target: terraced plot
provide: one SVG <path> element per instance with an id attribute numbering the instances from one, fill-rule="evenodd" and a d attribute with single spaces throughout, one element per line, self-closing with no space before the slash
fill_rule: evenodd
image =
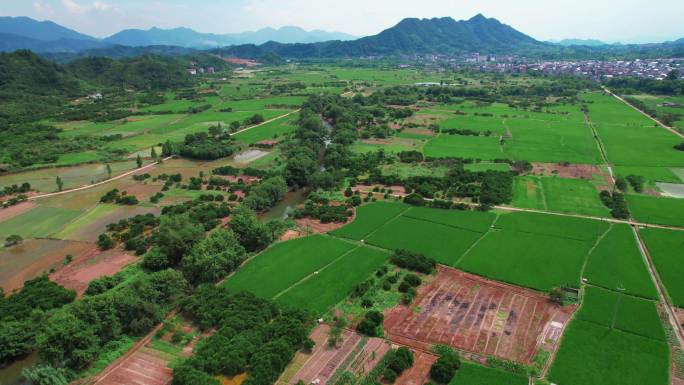
<path id="1" fill-rule="evenodd" d="M 322 324 L 314 329 L 310 336 L 315 343 L 315 348 L 310 354 L 298 352 L 290 365 L 283 373 L 276 383 L 278 385 L 293 385 L 301 381 L 308 384 L 335 384 L 345 370 L 359 377 L 370 372 L 390 348 L 390 344 L 380 338 L 369 338 L 349 330 L 344 330 L 341 337 L 341 342 L 335 347 L 330 347 L 327 342 L 330 326 Z"/>

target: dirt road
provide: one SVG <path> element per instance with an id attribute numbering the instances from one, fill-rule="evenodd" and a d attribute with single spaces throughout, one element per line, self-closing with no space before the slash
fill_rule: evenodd
<path id="1" fill-rule="evenodd" d="M 100 182 L 75 188 L 56 192 L 32 196 L 27 199 L 29 200 L 35 200 L 57 196 L 90 189 L 121 179 L 136 173 L 153 169 L 160 162 L 155 162 L 148 165 L 124 173 Z M 265 121 L 259 124 L 248 127 L 230 134 L 232 136 L 240 133 L 245 132 L 291 115 L 300 111 L 299 109 L 290 112 Z M 163 159 L 166 161 L 173 157 L 168 157 Z"/>

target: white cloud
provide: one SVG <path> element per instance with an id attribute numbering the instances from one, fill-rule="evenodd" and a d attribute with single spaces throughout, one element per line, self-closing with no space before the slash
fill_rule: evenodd
<path id="1" fill-rule="evenodd" d="M 80 14 L 85 13 L 87 9 L 84 7 L 80 5 L 73 0 L 62 0 L 62 3 L 65 8 L 71 13 L 76 14 Z"/>

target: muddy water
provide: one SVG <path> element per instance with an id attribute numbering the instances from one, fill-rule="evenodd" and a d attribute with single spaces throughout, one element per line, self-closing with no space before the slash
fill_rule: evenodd
<path id="1" fill-rule="evenodd" d="M 288 192 L 283 199 L 267 212 L 258 215 L 259 221 L 265 222 L 272 220 L 279 220 L 286 219 L 293 214 L 297 206 L 305 202 L 308 192 L 303 189 L 292 192 Z"/>
<path id="2" fill-rule="evenodd" d="M 0 385 L 26 385 L 29 383 L 24 380 L 22 374 L 21 376 L 21 371 L 25 368 L 29 367 L 37 363 L 39 358 L 37 353 L 32 353 L 32 354 L 12 364 L 2 368 L 0 368 Z"/>

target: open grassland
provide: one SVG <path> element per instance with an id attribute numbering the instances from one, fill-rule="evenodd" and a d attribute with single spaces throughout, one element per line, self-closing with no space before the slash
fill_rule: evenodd
<path id="1" fill-rule="evenodd" d="M 684 308 L 684 273 L 684 232 L 651 228 L 639 230 L 642 236 L 654 263 L 660 278 L 663 283 L 672 303 L 679 307 Z"/>
<path id="2" fill-rule="evenodd" d="M 31 210 L 21 214 L 6 221 L 0 222 L 0 239 L 4 239 L 11 235 L 19 235 L 24 238 L 47 237 L 57 232 L 70 222 L 80 215 L 82 211 L 53 207 L 39 206 Z"/>
<path id="3" fill-rule="evenodd" d="M 411 207 L 403 203 L 385 202 L 377 202 L 370 204 L 364 205 L 358 208 L 355 220 L 351 223 L 330 233 L 333 235 L 356 240 L 362 240 L 362 239 L 385 223 L 399 215 Z"/>
<path id="4" fill-rule="evenodd" d="M 470 362 L 464 361 L 449 385 L 528 385 L 528 377 L 503 371 L 496 369 L 490 368 Z"/>
<path id="5" fill-rule="evenodd" d="M 513 230 L 492 230 L 460 260 L 456 267 L 475 274 L 517 285 L 545 291 L 560 285 L 568 285 L 576 287 L 579 285 L 581 270 L 587 254 L 592 244 L 588 241 L 583 241 L 546 235 L 521 232 Z"/>
<path id="6" fill-rule="evenodd" d="M 584 100 L 588 102 L 589 115 L 597 130 L 606 150 L 608 158 L 615 166 L 680 167 L 684 162 L 684 152 L 677 151 L 672 147 L 682 141 L 673 134 L 654 124 L 654 122 L 612 96 L 596 93 L 588 93 L 583 96 Z"/>
<path id="7" fill-rule="evenodd" d="M 658 299 L 657 292 L 638 247 L 633 233 L 628 225 L 615 224 L 601 240 L 591 253 L 585 269 L 584 275 L 590 283 L 612 290 L 623 289 L 625 293 L 652 299 Z"/>
<path id="8" fill-rule="evenodd" d="M 610 216 L 609 210 L 602 203 L 599 198 L 599 192 L 591 181 L 580 179 L 573 179 L 554 177 L 546 177 L 526 176 L 516 178 L 514 184 L 514 195 L 513 206 L 518 207 L 537 209 L 597 216 Z"/>
<path id="9" fill-rule="evenodd" d="M 360 247 L 346 254 L 306 280 L 292 287 L 277 298 L 278 303 L 309 310 L 318 315 L 324 314 L 334 305 L 346 298 L 356 284 L 365 280 L 389 259 L 389 253 L 366 247 Z"/>
<path id="10" fill-rule="evenodd" d="M 626 197 L 630 211 L 635 219 L 642 222 L 676 226 L 684 226 L 684 199 L 663 197 L 656 197 L 645 195 L 626 194 Z"/>
<path id="11" fill-rule="evenodd" d="M 468 248 L 481 237 L 483 233 L 427 221 L 401 216 L 383 225 L 366 240 L 367 243 L 392 250 L 403 249 L 421 253 L 447 265 L 453 265 Z"/>
<path id="12" fill-rule="evenodd" d="M 588 286 L 585 291 L 582 306 L 576 317 L 581 320 L 595 323 L 605 327 L 618 329 L 624 332 L 631 333 L 656 340 L 665 341 L 665 335 L 655 302 L 625 294 L 592 286 Z"/>
<path id="13" fill-rule="evenodd" d="M 356 247 L 352 244 L 323 235 L 315 235 L 309 237 L 297 239 L 286 242 L 276 244 L 255 257 L 244 266 L 234 275 L 226 280 L 223 285 L 233 291 L 249 291 L 263 298 L 272 298 L 283 291 L 329 264 Z"/>
<path id="14" fill-rule="evenodd" d="M 613 385 L 669 385 L 669 349 L 666 343 L 615 329 L 611 329 L 594 323 L 575 319 L 564 333 L 563 341 L 548 375 L 549 380 L 555 383 L 565 385 L 585 385 L 590 384 Z"/>

